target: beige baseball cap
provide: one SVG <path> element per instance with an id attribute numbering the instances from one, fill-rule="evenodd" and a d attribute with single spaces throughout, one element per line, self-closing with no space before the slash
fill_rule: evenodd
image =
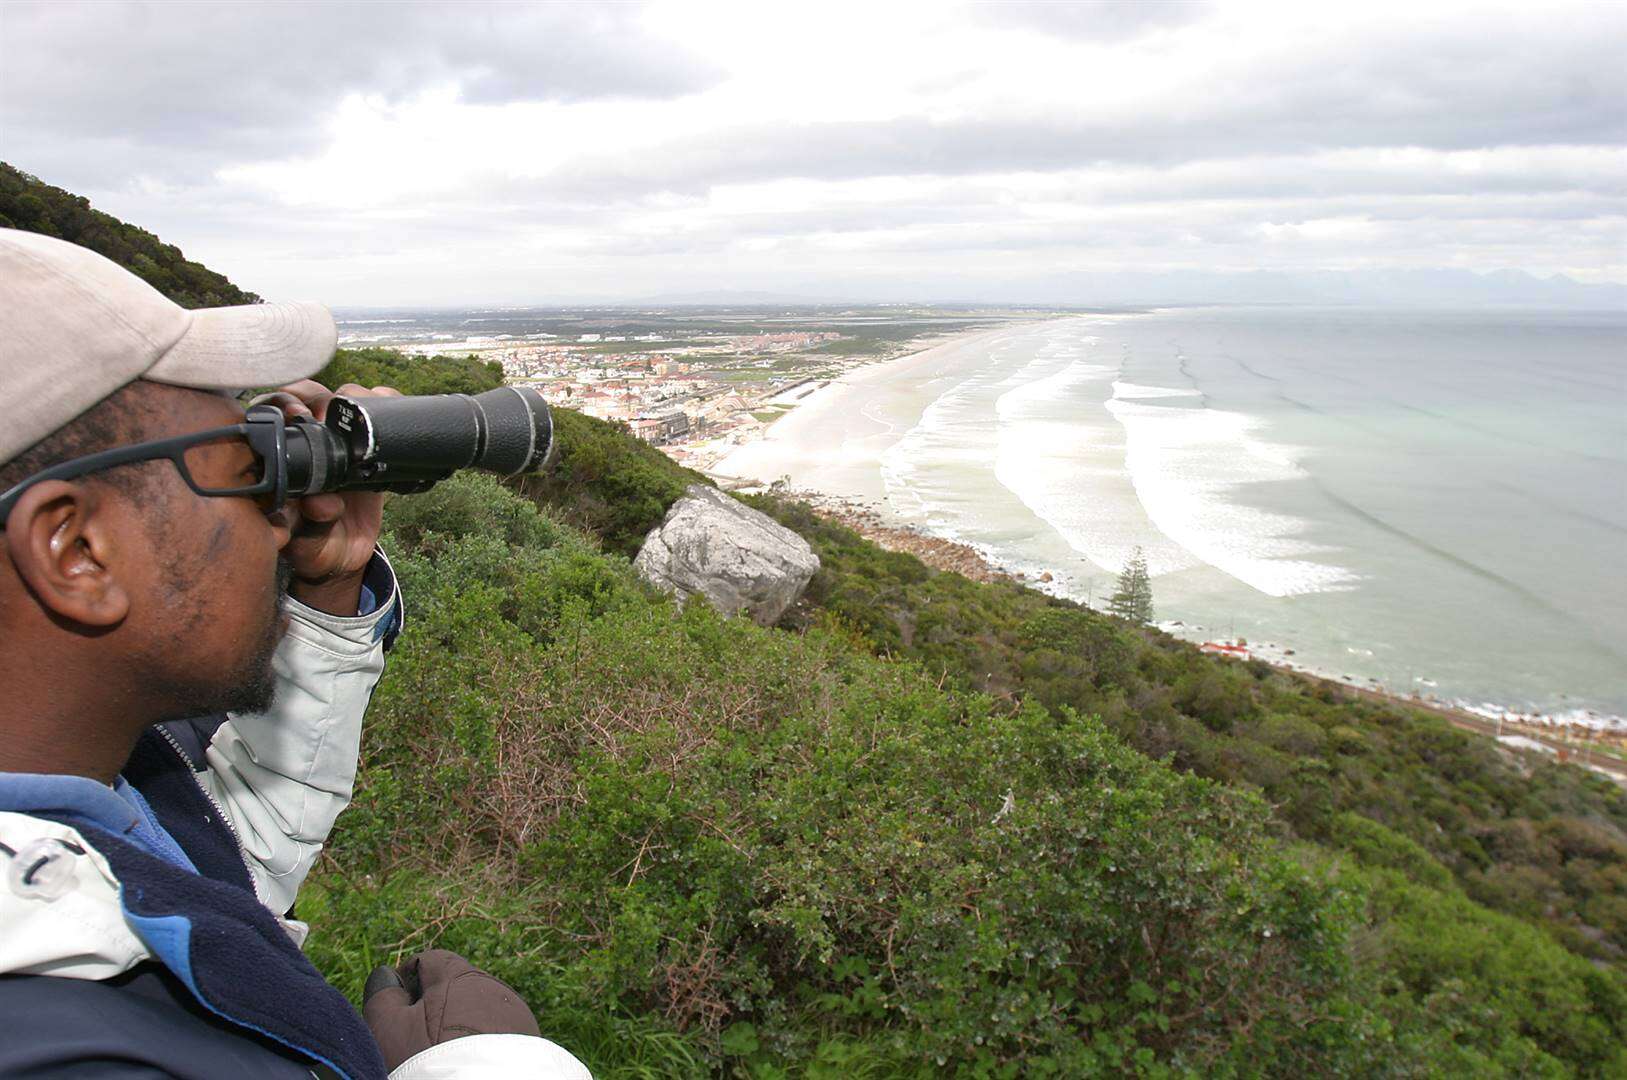
<path id="1" fill-rule="evenodd" d="M 0 229 L 0 460 L 1 465 L 135 379 L 209 390 L 235 390 L 286 383 L 315 374 L 333 357 L 338 335 L 328 309 L 315 303 L 262 304 L 191 310 L 179 307 L 141 279 L 97 253 L 65 241 L 19 230 Z"/>

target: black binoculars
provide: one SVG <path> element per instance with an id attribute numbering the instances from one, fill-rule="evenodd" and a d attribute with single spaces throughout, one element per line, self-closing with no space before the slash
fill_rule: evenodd
<path id="1" fill-rule="evenodd" d="M 548 463 L 553 450 L 553 427 L 550 409 L 539 393 L 532 388 L 503 386 L 474 396 L 457 394 L 405 397 L 337 397 L 330 401 L 323 423 L 307 419 L 286 426 L 286 495 L 295 497 L 323 492 L 355 490 L 414 492 L 424 491 L 460 468 L 473 468 L 510 476 L 528 472 Z"/>

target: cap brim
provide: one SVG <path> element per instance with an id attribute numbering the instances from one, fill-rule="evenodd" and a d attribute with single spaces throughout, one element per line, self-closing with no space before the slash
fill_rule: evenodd
<path id="1" fill-rule="evenodd" d="M 317 303 L 270 303 L 192 310 L 189 329 L 142 377 L 152 381 L 193 388 L 234 390 L 284 384 L 315 375 L 333 358 L 337 342 L 337 326 L 327 308 Z"/>

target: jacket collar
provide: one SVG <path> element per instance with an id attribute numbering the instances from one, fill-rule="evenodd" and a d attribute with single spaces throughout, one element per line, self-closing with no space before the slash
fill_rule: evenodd
<path id="1" fill-rule="evenodd" d="M 27 814 L 45 813 L 77 830 L 91 826 L 188 870 L 196 869 L 171 836 L 161 826 L 144 798 L 120 776 L 111 787 L 83 776 L 0 772 L 0 811 Z"/>

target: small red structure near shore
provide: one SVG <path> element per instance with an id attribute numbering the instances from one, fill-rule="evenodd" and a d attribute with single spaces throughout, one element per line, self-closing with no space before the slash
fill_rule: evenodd
<path id="1" fill-rule="evenodd" d="M 1250 653 L 1247 645 L 1216 642 L 1204 642 L 1199 647 L 1201 652 L 1212 654 L 1234 659 L 1243 660 L 1250 660 Z"/>

